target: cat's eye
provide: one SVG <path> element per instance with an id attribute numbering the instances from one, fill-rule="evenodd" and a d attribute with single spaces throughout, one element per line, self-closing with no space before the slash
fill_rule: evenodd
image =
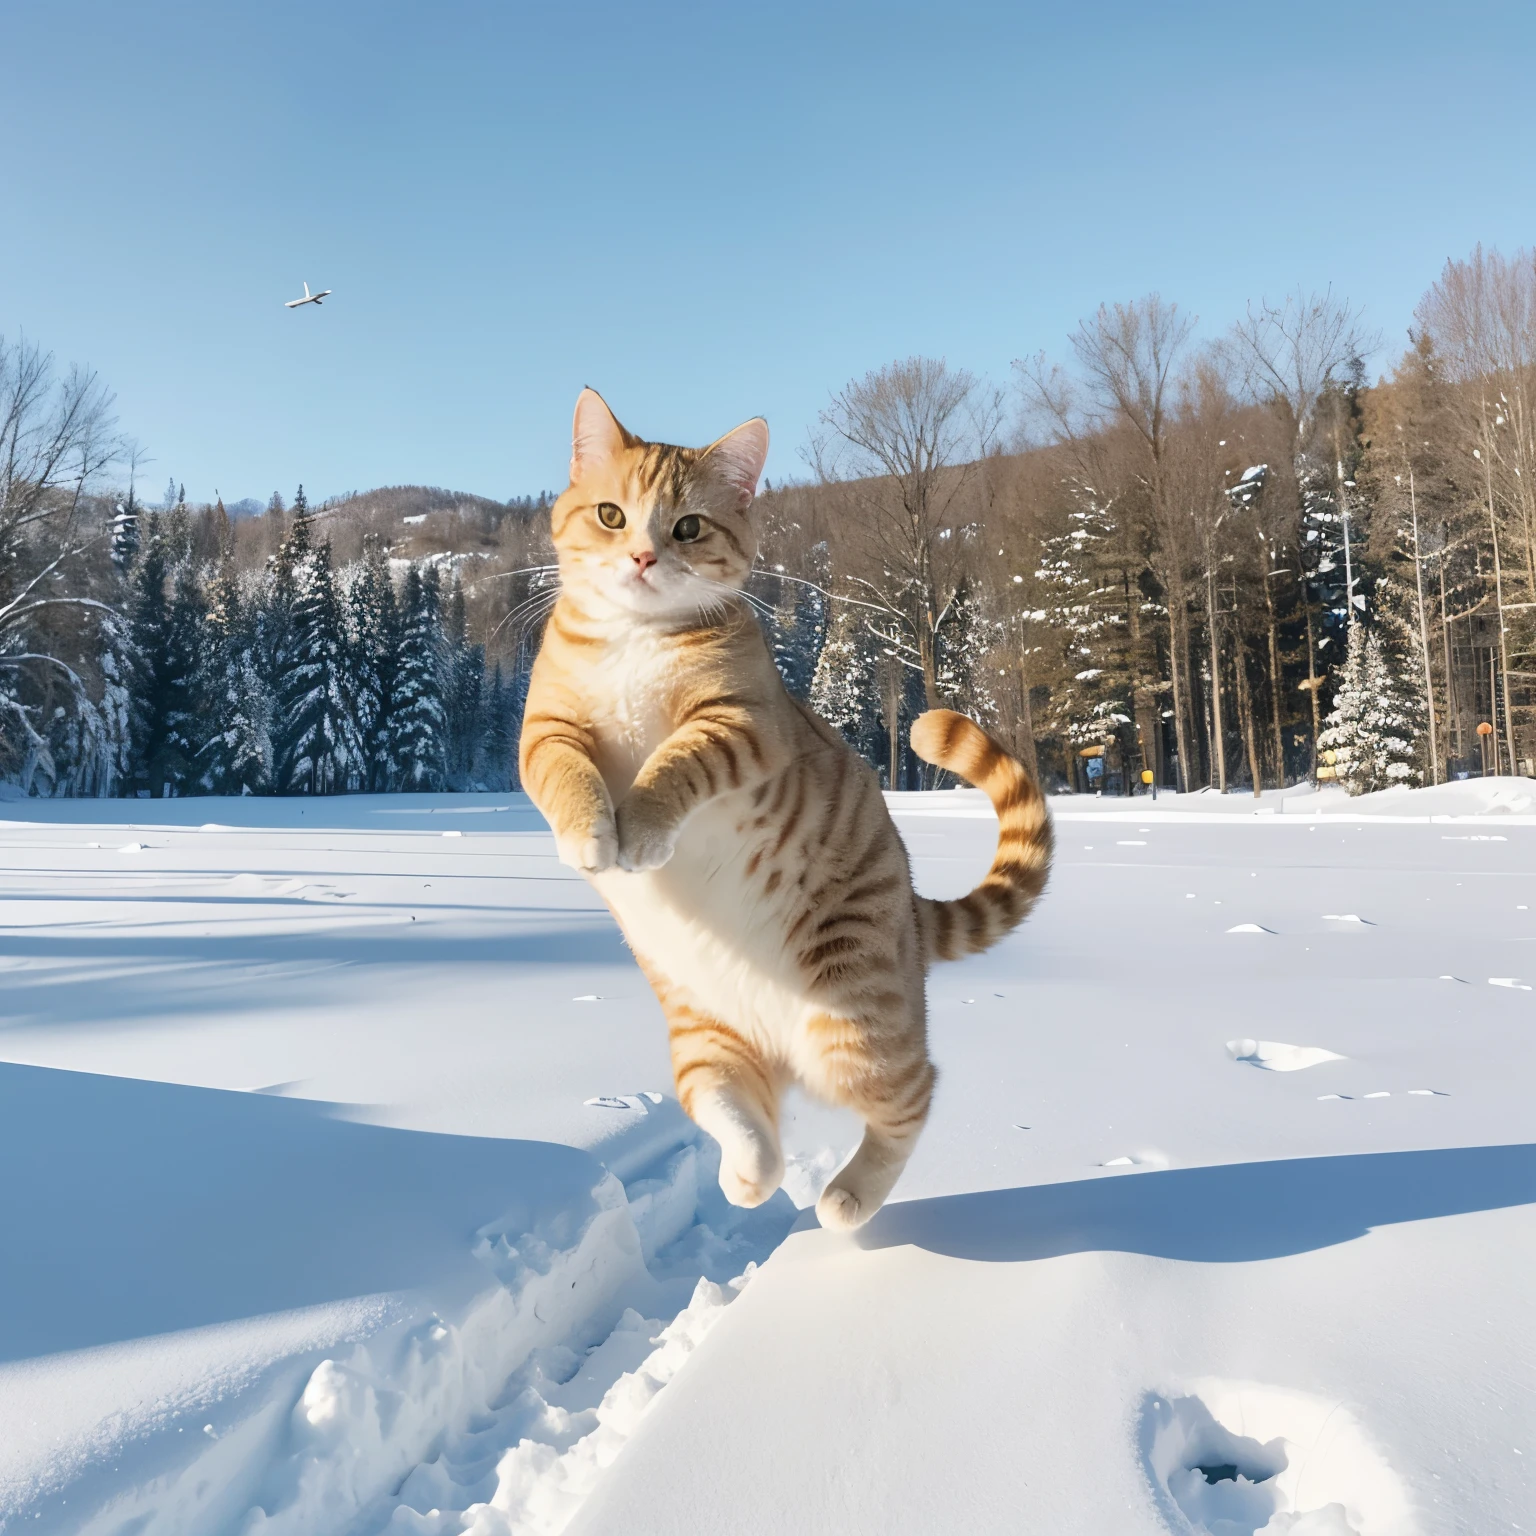
<path id="1" fill-rule="evenodd" d="M 684 516 L 677 521 L 672 531 L 673 537 L 677 542 L 688 542 L 696 540 L 699 536 L 701 531 L 700 518 L 696 515 L 690 514 Z"/>
<path id="2" fill-rule="evenodd" d="M 626 518 L 622 509 L 616 504 L 609 502 L 598 504 L 597 513 L 599 520 L 604 527 L 613 530 L 622 529 L 626 524 Z"/>

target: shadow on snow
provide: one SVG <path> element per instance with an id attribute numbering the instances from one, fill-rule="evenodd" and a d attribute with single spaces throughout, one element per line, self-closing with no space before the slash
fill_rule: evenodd
<path id="1" fill-rule="evenodd" d="M 910 1245 L 953 1258 L 1015 1263 L 1088 1251 L 1119 1251 L 1194 1262 L 1244 1262 L 1292 1255 L 1346 1242 L 1378 1226 L 1536 1203 L 1536 1144 L 1517 1144 L 1269 1161 L 1125 1175 L 912 1201 L 886 1206 L 858 1236 L 866 1249 Z"/>
<path id="2" fill-rule="evenodd" d="M 600 1170 L 589 1154 L 556 1144 L 426 1133 L 355 1123 L 335 1105 L 0 1063 L 0 1302 L 0 1362 L 73 1349 L 473 1276 L 475 1229 L 501 1218 L 512 1232 L 530 1229 L 564 1210 L 587 1210 Z"/>

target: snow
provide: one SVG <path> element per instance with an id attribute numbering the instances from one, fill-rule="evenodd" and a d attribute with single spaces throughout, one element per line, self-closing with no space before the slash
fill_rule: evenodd
<path id="1" fill-rule="evenodd" d="M 786 1109 L 787 1192 L 755 1214 L 724 1205 L 713 1151 L 674 1104 L 659 1013 L 591 890 L 557 865 L 546 829 L 519 795 L 5 803 L 0 829 L 0 1144 L 12 1174 L 0 1191 L 0 1529 L 264 1533 L 1072 1530 L 1359 1535 L 1529 1527 L 1536 1343 L 1526 1280 L 1536 1259 L 1531 965 L 1536 783 L 1504 778 L 1415 790 L 1055 800 L 1061 843 L 1053 884 L 1030 923 L 989 955 L 935 970 L 930 986 L 937 1106 L 893 1203 L 855 1237 L 822 1233 L 805 1209 L 856 1138 L 849 1119 L 794 1098 Z M 981 798 L 967 791 L 890 797 L 924 891 L 954 895 L 986 866 L 995 826 Z"/>

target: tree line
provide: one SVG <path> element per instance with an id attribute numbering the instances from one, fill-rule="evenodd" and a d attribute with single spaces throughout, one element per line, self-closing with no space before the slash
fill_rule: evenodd
<path id="1" fill-rule="evenodd" d="M 32 675 L 58 686 L 29 707 L 12 681 L 13 782 L 33 793 L 68 795 L 306 794 L 508 788 L 520 707 L 517 686 L 469 635 L 463 586 L 456 573 L 445 585 L 442 562 L 391 562 L 377 539 L 367 538 L 360 558 L 339 567 L 300 486 L 291 508 L 272 508 L 286 529 L 273 557 L 255 570 L 238 569 L 234 533 L 222 503 L 194 512 L 182 498 L 158 513 L 139 507 L 131 491 L 111 515 L 104 597 L 62 598 L 57 608 L 90 612 L 93 654 L 73 665 L 34 651 Z M 198 544 L 213 545 L 214 559 L 198 562 Z M 94 671 L 98 687 L 85 688 L 81 670 Z"/>
<path id="2" fill-rule="evenodd" d="M 1124 791 L 1142 784 L 1230 792 L 1333 779 L 1355 792 L 1476 772 L 1532 772 L 1536 670 L 1536 258 L 1479 250 L 1447 265 L 1418 305 L 1407 345 L 1370 384 L 1365 365 L 1384 350 L 1356 307 L 1327 291 L 1255 303 L 1228 332 L 1204 339 L 1179 306 L 1156 295 L 1102 307 L 1077 327 L 1062 355 L 1020 358 L 1005 388 L 928 357 L 893 362 L 834 392 L 809 438 L 805 475 L 759 496 L 762 549 L 748 592 L 788 686 L 834 722 L 896 788 L 934 785 L 905 744 L 915 714 L 943 703 L 981 718 L 1058 789 Z M 0 776 L 35 793 L 303 793 L 515 785 L 514 746 L 538 629 L 554 597 L 544 497 L 506 502 L 419 492 L 410 516 L 384 491 L 310 510 L 302 496 L 231 525 L 221 505 L 189 509 L 178 493 L 154 513 L 100 489 L 133 451 L 115 435 L 107 394 L 84 372 L 57 376 L 37 347 L 0 348 L 0 678 Z"/>

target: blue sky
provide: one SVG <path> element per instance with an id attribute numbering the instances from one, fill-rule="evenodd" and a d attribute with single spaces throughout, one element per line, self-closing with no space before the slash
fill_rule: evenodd
<path id="1" fill-rule="evenodd" d="M 1398 349 L 1418 298 L 1445 261 L 1481 240 L 1510 250 L 1534 239 L 1527 73 L 1536 40 L 1536 6 L 1388 4 L 772 5 L 498 4 L 88 4 L 15 0 L 1 8 L 0 326 L 95 367 L 117 393 L 120 420 L 153 457 L 143 476 L 155 492 L 174 474 L 193 498 L 333 492 L 418 481 L 500 497 L 563 485 L 570 410 L 583 383 L 599 388 L 634 430 L 671 441 L 704 442 L 756 412 L 770 418 L 773 478 L 803 473 L 800 449 L 831 389 L 888 359 L 928 352 L 1007 384 L 1013 357 L 1064 349 L 1067 331 L 1100 302 L 1160 290 L 1218 332 L 1252 299 L 1303 283 L 1349 294 Z M 323 309 L 283 310 L 302 280 L 336 289 Z"/>

